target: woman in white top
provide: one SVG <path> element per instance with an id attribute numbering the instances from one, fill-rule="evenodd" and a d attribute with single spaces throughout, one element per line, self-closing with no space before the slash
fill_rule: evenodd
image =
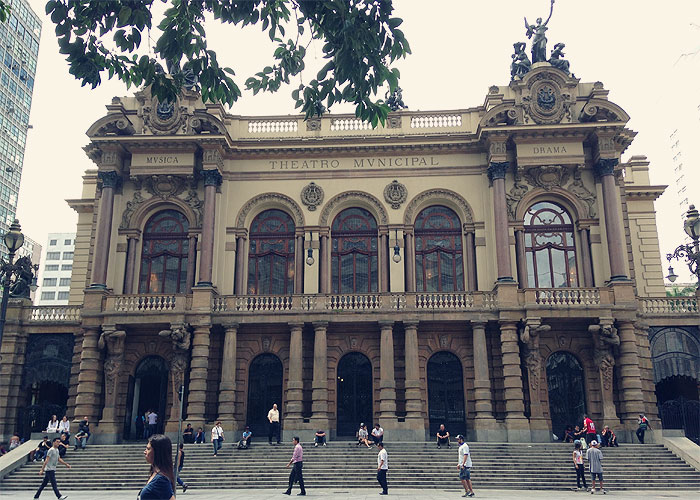
<path id="1" fill-rule="evenodd" d="M 70 436 L 70 423 L 65 415 L 59 423 L 58 428 L 58 432 L 61 433 L 65 433 L 69 438 Z"/>
<path id="2" fill-rule="evenodd" d="M 583 488 L 587 489 L 583 459 L 582 446 L 581 441 L 577 440 L 575 443 L 575 448 L 572 454 L 572 458 L 575 468 L 577 476 L 577 487 L 580 491 L 581 487 L 581 479 L 583 482 Z"/>
<path id="3" fill-rule="evenodd" d="M 214 456 L 216 456 L 219 449 L 221 449 L 224 438 L 224 431 L 219 420 L 213 428 L 212 426 L 211 434 L 211 438 L 214 450 Z"/>
<path id="4" fill-rule="evenodd" d="M 361 444 L 366 444 L 367 448 L 371 448 L 368 437 L 368 431 L 366 425 L 363 423 L 361 423 L 357 434 L 358 440 L 357 447 Z"/>
<path id="5" fill-rule="evenodd" d="M 52 415 L 52 417 L 47 426 L 46 432 L 51 433 L 57 433 L 59 428 L 59 420 L 58 420 L 56 415 Z"/>

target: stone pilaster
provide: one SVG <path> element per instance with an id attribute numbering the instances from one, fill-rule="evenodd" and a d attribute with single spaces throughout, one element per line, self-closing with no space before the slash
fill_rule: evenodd
<path id="1" fill-rule="evenodd" d="M 286 412 L 284 421 L 283 421 L 285 428 L 297 430 L 301 428 L 303 421 L 302 413 L 303 407 L 303 367 L 302 363 L 303 357 L 302 335 L 303 327 L 302 323 L 290 324 L 289 370 L 287 383 Z"/>
<path id="2" fill-rule="evenodd" d="M 394 360 L 393 321 L 382 321 L 379 323 L 380 329 L 380 387 L 379 420 L 383 428 L 392 428 L 396 427 L 396 389 L 394 369 Z"/>
<path id="3" fill-rule="evenodd" d="M 198 286 L 212 286 L 212 270 L 213 264 L 214 242 L 215 208 L 217 187 L 221 185 L 222 177 L 217 169 L 207 169 L 202 171 L 204 179 L 204 212 L 202 230 L 202 239 Z"/>
<path id="4" fill-rule="evenodd" d="M 76 398 L 76 409 L 73 417 L 75 422 L 82 420 L 84 416 L 88 417 L 89 421 L 96 421 L 98 414 L 98 405 L 102 388 L 101 358 L 98 348 L 101 326 L 85 326 L 83 329 L 83 340 L 81 354 L 80 371 L 78 379 L 78 386 Z"/>
<path id="5" fill-rule="evenodd" d="M 112 228 L 112 224 L 114 205 L 114 192 L 121 180 L 120 174 L 114 170 L 104 170 L 98 172 L 98 177 L 102 182 L 102 189 L 100 205 L 97 226 L 97 233 L 95 242 L 92 272 L 92 277 L 91 288 L 105 289 L 106 285 L 109 253 Z"/>
<path id="6" fill-rule="evenodd" d="M 221 372 L 221 377 L 219 389 L 218 420 L 221 420 L 224 428 L 233 430 L 238 428 L 238 424 L 235 419 L 235 404 L 237 345 L 237 341 L 238 323 L 224 325 L 225 331 Z"/>
<path id="7" fill-rule="evenodd" d="M 620 321 L 618 326 L 620 341 L 620 355 L 618 361 L 620 377 L 623 407 L 623 416 L 622 420 L 626 428 L 631 430 L 636 429 L 638 415 L 644 412 L 644 399 L 642 391 L 642 385 L 638 351 L 634 323 L 627 321 Z"/>
<path id="8" fill-rule="evenodd" d="M 508 161 L 498 162 L 491 161 L 489 165 L 488 170 L 488 176 L 493 186 L 494 233 L 495 237 L 498 278 L 498 282 L 513 282 L 508 227 L 508 219 L 505 184 L 505 176 L 509 165 Z"/>
<path id="9" fill-rule="evenodd" d="M 327 362 L 327 322 L 316 322 L 313 324 L 315 333 L 314 338 L 314 354 L 313 369 L 312 392 L 312 415 L 311 420 L 313 427 L 327 429 L 328 427 L 328 385 Z"/>
<path id="10" fill-rule="evenodd" d="M 406 411 L 406 420 L 408 427 L 412 429 L 423 430 L 424 424 L 424 417 L 423 402 L 421 392 L 418 340 L 418 321 L 404 321 L 405 337 L 405 389 Z"/>
<path id="11" fill-rule="evenodd" d="M 473 229 L 470 229 L 465 232 L 465 253 L 466 263 L 465 267 L 466 273 L 466 287 L 467 291 L 477 291 L 477 275 L 475 249 L 475 233 Z"/>
<path id="12" fill-rule="evenodd" d="M 414 238 L 413 229 L 411 228 L 406 228 L 405 235 L 405 247 L 406 271 L 405 290 L 408 292 L 416 292 L 416 270 Z"/>
<path id="13" fill-rule="evenodd" d="M 136 249 L 139 238 L 135 235 L 129 234 L 131 235 L 127 235 L 127 255 L 124 285 L 123 294 L 134 294 L 134 285 L 136 269 Z"/>
<path id="14" fill-rule="evenodd" d="M 329 236 L 327 228 L 325 232 L 320 232 L 319 262 L 320 284 L 320 293 L 325 294 L 331 293 L 332 287 L 330 284 L 330 259 Z"/>
<path id="15" fill-rule="evenodd" d="M 605 227 L 607 240 L 611 274 L 610 281 L 628 280 L 625 262 L 626 254 L 621 218 L 621 209 L 617 199 L 616 189 L 614 174 L 614 169 L 618 162 L 618 158 L 600 158 L 595 165 L 595 170 L 601 181 L 603 198 Z"/>
<path id="16" fill-rule="evenodd" d="M 524 415 L 524 404 L 523 387 L 517 329 L 517 323 L 513 321 L 500 321 L 501 347 L 504 384 L 504 395 L 506 414 L 505 422 L 508 442 L 521 442 L 530 440 L 530 431 L 529 424 Z"/>
<path id="17" fill-rule="evenodd" d="M 192 422 L 194 428 L 204 423 L 204 418 L 208 369 L 208 364 L 210 353 L 210 325 L 200 325 L 195 327 L 192 337 L 192 350 L 189 375 L 190 377 L 188 391 L 188 405 L 187 410 L 188 420 Z"/>
<path id="18" fill-rule="evenodd" d="M 530 399 L 530 425 L 533 441 L 549 441 L 550 435 L 550 426 L 548 421 L 544 417 L 544 408 L 542 404 L 541 391 L 543 361 L 540 351 L 540 334 L 551 329 L 550 325 L 542 325 L 539 317 L 528 317 L 526 321 L 521 325 L 520 334 L 520 339 L 525 346 L 525 364 L 527 368 L 528 376 L 528 388 Z"/>
<path id="19" fill-rule="evenodd" d="M 473 356 L 474 364 L 474 384 L 475 414 L 474 425 L 476 433 L 475 440 L 484 440 L 488 439 L 490 433 L 496 429 L 496 422 L 493 414 L 491 385 L 488 362 L 488 357 L 485 328 L 486 328 L 486 322 L 480 321 L 471 321 L 472 331 Z"/>
<path id="20" fill-rule="evenodd" d="M 237 295 L 247 295 L 247 282 L 245 270 L 245 257 L 247 238 L 245 233 L 239 233 L 236 238 L 236 261 L 235 278 L 234 293 Z"/>
<path id="21" fill-rule="evenodd" d="M 105 360 L 103 365 L 105 385 L 104 389 L 105 393 L 104 406 L 99 424 L 100 434 L 107 434 L 111 437 L 116 437 L 124 423 L 117 418 L 117 408 L 121 370 L 123 365 L 126 336 L 126 332 L 122 330 L 117 330 L 114 325 L 103 325 L 103 331 L 98 341 L 98 349 L 105 351 Z"/>

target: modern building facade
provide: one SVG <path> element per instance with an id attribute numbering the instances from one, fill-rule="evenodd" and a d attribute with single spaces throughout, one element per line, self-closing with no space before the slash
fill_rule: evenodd
<path id="1" fill-rule="evenodd" d="M 28 131 L 31 127 L 29 120 L 37 62 L 41 29 L 41 20 L 32 10 L 26 0 L 10 0 L 11 12 L 8 22 L 0 23 L 0 58 L 2 62 L 0 78 L 0 234 L 7 232 L 15 217 Z M 0 256 L 7 259 L 7 251 L 4 242 L 0 241 Z"/>
<path id="2" fill-rule="evenodd" d="M 39 271 L 40 280 L 37 295 L 36 304 L 40 306 L 67 305 L 69 301 L 73 259 L 76 233 L 48 233 L 46 246 L 47 250 L 46 257 Z"/>
<path id="3" fill-rule="evenodd" d="M 161 414 L 166 433 L 177 431 L 179 389 L 185 385 L 185 419 L 196 427 L 221 419 L 229 432 L 250 425 L 256 434 L 265 432 L 267 410 L 276 402 L 281 408 L 283 432 L 309 437 L 320 427 L 334 438 L 353 436 L 359 423 L 381 423 L 389 439 L 425 439 L 443 422 L 453 434 L 464 433 L 472 440 L 547 441 L 588 412 L 600 426 L 611 425 L 623 441 L 631 439 L 640 412 L 659 429 L 649 332 L 674 327 L 698 339 L 698 299 L 665 297 L 653 202 L 666 187 L 650 185 L 645 157 L 621 158 L 636 134 L 626 127 L 629 117 L 598 83 L 583 83 L 546 63 L 536 63 L 526 75 L 504 86 L 491 86 L 481 106 L 451 111 L 391 113 L 386 126 L 374 129 L 352 116 L 336 115 L 305 121 L 299 116 L 244 117 L 228 115 L 220 105 L 203 104 L 195 92 L 185 92 L 174 106 L 157 102 L 145 91 L 112 101 L 105 116 L 89 127 L 87 153 L 97 167 L 85 173 L 82 198 L 68 201 L 79 214 L 68 307 L 39 307 L 14 303 L 2 350 L 2 377 L 12 383 L 0 387 L 0 435 L 7 435 L 51 403 L 65 410 L 70 418 L 90 417 L 95 442 L 114 442 L 135 437 L 135 417 L 150 408 Z M 60 383 L 64 400 L 45 396 L 48 384 Z"/>

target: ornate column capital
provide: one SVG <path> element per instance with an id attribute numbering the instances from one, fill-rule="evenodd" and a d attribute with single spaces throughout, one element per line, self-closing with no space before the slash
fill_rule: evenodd
<path id="1" fill-rule="evenodd" d="M 303 329 L 304 324 L 303 322 L 299 322 L 297 323 L 289 323 L 290 331 L 301 330 Z M 315 323 L 314 326 L 315 328 Z"/>
<path id="2" fill-rule="evenodd" d="M 208 169 L 202 170 L 202 174 L 204 181 L 204 186 L 213 186 L 217 187 L 221 185 L 223 180 L 222 176 L 218 169 Z"/>
<path id="3" fill-rule="evenodd" d="M 222 324 L 222 326 L 225 330 L 226 331 L 238 331 L 240 325 L 238 324 L 240 323 L 228 323 Z"/>
<path id="4" fill-rule="evenodd" d="M 403 323 L 404 327 L 406 330 L 411 329 L 417 329 L 419 325 L 419 321 L 417 320 L 404 320 Z"/>
<path id="5" fill-rule="evenodd" d="M 618 165 L 619 161 L 617 158 L 600 158 L 594 165 L 594 169 L 595 173 L 598 177 L 602 177 L 608 175 L 613 175 L 615 167 Z"/>
<path id="6" fill-rule="evenodd" d="M 329 323 L 326 321 L 318 321 L 312 323 L 315 331 L 324 330 L 328 329 L 327 328 Z"/>
<path id="7" fill-rule="evenodd" d="M 102 184 L 102 188 L 110 188 L 114 189 L 118 188 L 121 184 L 121 175 L 115 170 L 100 170 L 97 175 L 99 180 Z"/>
<path id="8" fill-rule="evenodd" d="M 504 161 L 502 162 L 490 162 L 487 170 L 487 174 L 490 182 L 492 182 L 496 179 L 505 179 L 506 173 L 509 166 L 509 161 Z"/>
<path id="9" fill-rule="evenodd" d="M 394 321 L 392 320 L 379 320 L 378 323 L 382 332 L 383 330 L 392 329 L 393 331 Z"/>

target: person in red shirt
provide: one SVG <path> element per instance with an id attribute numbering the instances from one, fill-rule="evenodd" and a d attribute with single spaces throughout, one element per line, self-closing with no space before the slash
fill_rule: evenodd
<path id="1" fill-rule="evenodd" d="M 597 439 L 597 435 L 595 425 L 588 415 L 584 415 L 584 429 L 586 437 L 586 441 L 589 446 L 592 441 Z"/>

